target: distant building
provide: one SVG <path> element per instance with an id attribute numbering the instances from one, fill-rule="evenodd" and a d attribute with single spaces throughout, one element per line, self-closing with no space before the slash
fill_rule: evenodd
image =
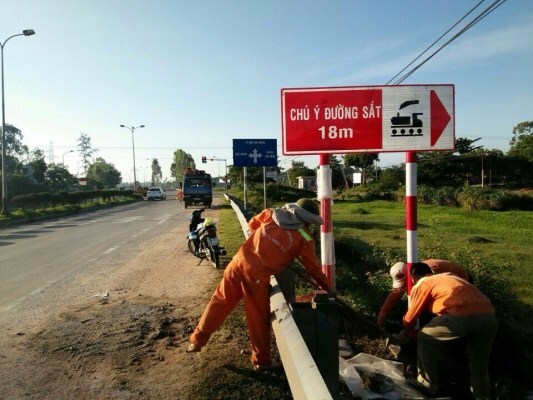
<path id="1" fill-rule="evenodd" d="M 315 191 L 317 190 L 317 185 L 316 178 L 315 176 L 311 176 L 305 177 L 299 176 L 298 178 L 297 176 L 298 182 L 298 188 L 303 189 L 305 189 Z"/>

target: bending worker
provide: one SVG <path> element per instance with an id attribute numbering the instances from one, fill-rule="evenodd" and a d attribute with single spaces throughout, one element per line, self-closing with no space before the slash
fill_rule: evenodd
<path id="1" fill-rule="evenodd" d="M 492 343 L 497 331 L 497 322 L 493 305 L 489 299 L 479 291 L 476 287 L 465 280 L 450 273 L 433 274 L 431 269 L 426 263 L 414 263 L 411 268 L 411 278 L 413 285 L 410 295 L 410 304 L 407 312 L 403 319 L 404 328 L 408 331 L 414 329 L 417 321 L 424 310 L 436 315 L 430 322 L 418 331 L 417 340 L 417 364 L 418 374 L 416 382 L 433 394 L 437 394 L 441 388 L 439 384 L 439 365 L 444 354 L 447 344 L 456 339 L 465 338 L 467 343 L 466 353 L 469 361 L 471 391 L 475 399 L 490 399 L 490 386 L 488 369 L 489 359 Z"/>
<path id="2" fill-rule="evenodd" d="M 406 280 L 407 272 L 407 264 L 403 262 L 398 262 L 391 267 L 390 271 L 390 275 L 393 281 L 392 290 L 385 300 L 378 314 L 377 323 L 382 329 L 384 327 L 387 317 L 393 309 L 397 306 L 407 289 L 407 284 Z M 470 280 L 469 274 L 459 265 L 450 261 L 438 259 L 430 259 L 422 261 L 431 268 L 433 274 L 448 272 L 453 274 L 468 281 Z"/>
<path id="3" fill-rule="evenodd" d="M 219 327 L 241 299 L 244 299 L 245 312 L 252 350 L 251 361 L 257 371 L 275 368 L 280 364 L 272 361 L 270 343 L 270 276 L 278 274 L 297 257 L 304 266 L 308 274 L 313 277 L 323 290 L 328 290 L 328 280 L 322 272 L 315 251 L 315 245 L 309 229 L 310 224 L 323 224 L 317 203 L 310 199 L 300 199 L 295 203 L 287 204 L 282 208 L 266 209 L 249 221 L 250 235 L 226 268 L 222 279 L 215 291 L 190 339 L 190 345 L 186 352 L 196 352 L 206 345 L 212 333 Z"/>

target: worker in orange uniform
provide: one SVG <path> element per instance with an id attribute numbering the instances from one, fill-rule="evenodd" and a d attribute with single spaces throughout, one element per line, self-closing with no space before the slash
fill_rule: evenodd
<path id="1" fill-rule="evenodd" d="M 321 270 L 315 251 L 315 245 L 309 228 L 310 224 L 323 224 L 317 203 L 310 199 L 301 199 L 294 203 L 288 204 L 281 208 L 267 209 L 250 220 L 248 224 L 250 235 L 226 268 L 222 279 L 215 291 L 190 339 L 190 344 L 186 352 L 196 352 L 206 345 L 212 333 L 219 327 L 241 299 L 244 299 L 245 312 L 252 350 L 251 361 L 257 371 L 272 369 L 280 365 L 271 358 L 270 339 L 270 277 L 279 273 L 297 257 L 301 261 L 307 272 L 324 290 L 328 290 L 328 280 Z"/>
<path id="2" fill-rule="evenodd" d="M 392 285 L 393 289 L 386 298 L 378 314 L 377 323 L 382 329 L 384 327 L 387 317 L 393 309 L 397 306 L 407 289 L 407 283 L 406 279 L 407 273 L 407 264 L 403 262 L 398 262 L 391 267 L 390 271 L 390 275 L 393 281 Z M 430 259 L 422 261 L 429 266 L 434 274 L 448 272 L 453 274 L 470 282 L 470 277 L 467 271 L 457 264 L 450 261 L 439 259 Z"/>
<path id="3" fill-rule="evenodd" d="M 423 311 L 428 311 L 436 315 L 430 322 L 418 331 L 417 348 L 417 365 L 418 375 L 415 382 L 435 396 L 441 388 L 439 380 L 439 370 L 442 358 L 445 354 L 445 346 L 456 339 L 465 338 L 467 345 L 466 353 L 469 361 L 471 391 L 475 399 L 490 399 L 490 386 L 488 368 L 490 352 L 497 329 L 497 322 L 494 308 L 490 300 L 473 285 L 464 279 L 450 273 L 434 274 L 431 268 L 425 263 L 414 263 L 411 268 L 411 278 L 413 285 L 410 295 L 410 305 L 403 319 L 404 328 L 408 331 L 414 329 L 417 321 Z"/>

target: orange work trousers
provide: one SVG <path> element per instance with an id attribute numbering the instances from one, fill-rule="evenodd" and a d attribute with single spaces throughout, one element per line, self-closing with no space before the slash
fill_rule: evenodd
<path id="1" fill-rule="evenodd" d="M 233 260 L 226 268 L 222 279 L 212 296 L 198 324 L 190 338 L 190 342 L 202 347 L 206 345 L 210 337 L 221 325 L 229 314 L 243 298 L 246 318 L 252 350 L 251 360 L 254 365 L 269 365 L 271 361 L 270 336 L 270 283 L 253 276 L 253 272 Z"/>

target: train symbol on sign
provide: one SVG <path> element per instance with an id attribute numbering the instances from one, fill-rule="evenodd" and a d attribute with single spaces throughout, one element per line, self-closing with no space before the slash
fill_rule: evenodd
<path id="1" fill-rule="evenodd" d="M 411 116 L 400 116 L 400 113 L 398 111 L 397 115 L 391 118 L 392 137 L 413 136 L 423 136 L 423 121 L 417 117 L 420 115 L 423 115 L 423 113 L 417 112 L 411 114 Z M 403 102 L 400 106 L 399 110 L 409 106 L 419 104 L 419 100 L 411 100 Z"/>

